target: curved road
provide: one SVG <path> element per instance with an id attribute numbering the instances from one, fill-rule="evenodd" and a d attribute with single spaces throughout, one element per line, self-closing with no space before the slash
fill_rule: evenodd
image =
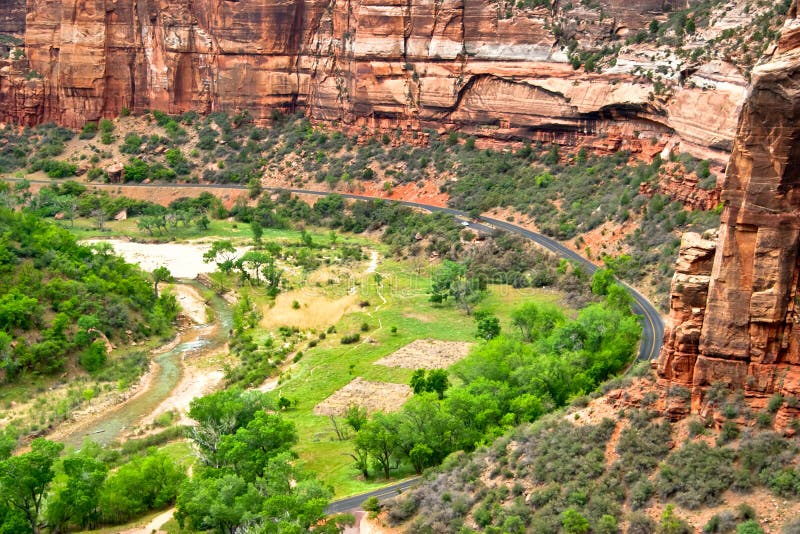
<path id="1" fill-rule="evenodd" d="M 659 313 L 650 301 L 629 285 L 622 283 L 634 300 L 633 311 L 642 318 L 642 337 L 638 357 L 642 361 L 653 360 L 657 357 L 663 343 L 664 323 Z M 514 233 L 534 242 L 561 257 L 579 264 L 591 274 L 595 272 L 599 267 L 559 242 L 548 237 L 507 222 L 485 217 L 479 217 L 480 223 L 470 222 L 468 227 L 482 231 L 490 231 L 495 228 Z M 383 501 L 398 494 L 417 483 L 418 478 L 412 478 L 386 486 L 380 489 L 333 502 L 326 510 L 327 513 L 340 513 L 355 510 L 366 498 L 374 496 Z M 433 212 L 444 212 L 467 221 L 471 218 L 466 212 L 450 208 L 428 205 L 414 202 L 372 197 L 345 193 L 336 193 L 346 198 L 358 200 L 374 200 L 379 199 Z M 326 196 L 335 192 L 319 191 L 300 189 L 265 187 L 266 190 L 286 190 L 296 194 Z M 128 186 L 146 187 L 197 188 L 198 184 L 172 184 L 168 186 L 161 184 L 124 184 Z M 247 189 L 247 187 L 233 184 L 201 184 L 206 189 Z M 102 188 L 106 184 L 91 184 Z M 30 182 L 39 182 L 53 183 L 45 181 L 30 180 Z M 118 184 L 108 184 L 109 187 L 117 187 Z"/>

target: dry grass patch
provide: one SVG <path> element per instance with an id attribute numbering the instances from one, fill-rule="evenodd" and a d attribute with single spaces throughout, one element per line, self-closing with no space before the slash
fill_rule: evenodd
<path id="1" fill-rule="evenodd" d="M 332 415 L 339 416 L 344 415 L 350 405 L 357 405 L 364 408 L 370 413 L 380 411 L 386 412 L 397 411 L 413 393 L 409 385 L 366 381 L 362 377 L 358 377 L 317 405 L 313 411 L 315 415 L 327 416 Z"/>
<path id="2" fill-rule="evenodd" d="M 274 329 L 283 326 L 297 327 L 301 329 L 321 329 L 337 323 L 346 312 L 358 310 L 358 295 L 352 294 L 337 298 L 331 298 L 314 289 L 303 288 L 278 295 L 272 305 L 264 308 L 264 313 L 261 326 L 267 329 Z"/>
<path id="3" fill-rule="evenodd" d="M 393 353 L 375 362 L 378 365 L 411 369 L 442 369 L 450 366 L 467 356 L 472 343 L 423 339 L 412 342 Z"/>

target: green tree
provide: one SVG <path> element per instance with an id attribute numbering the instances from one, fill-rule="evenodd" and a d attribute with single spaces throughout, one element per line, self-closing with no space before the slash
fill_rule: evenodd
<path id="1" fill-rule="evenodd" d="M 123 523 L 149 510 L 159 509 L 174 502 L 179 488 L 186 478 L 183 468 L 177 464 L 163 452 L 152 450 L 145 456 L 137 458 L 123 465 L 107 479 L 100 493 L 99 508 L 102 513 L 103 521 L 113 523 Z"/>
<path id="2" fill-rule="evenodd" d="M 258 198 L 261 194 L 263 190 L 259 178 L 254 178 L 249 181 L 247 185 L 248 191 L 248 196 L 250 199 L 254 199 Z"/>
<path id="3" fill-rule="evenodd" d="M 573 508 L 567 508 L 561 515 L 561 520 L 565 533 L 570 534 L 588 534 L 590 525 L 589 521 L 576 510 Z"/>
<path id="4" fill-rule="evenodd" d="M 236 256 L 236 249 L 230 241 L 226 240 L 218 240 L 213 242 L 211 247 L 203 256 L 203 261 L 206 263 L 216 262 L 219 270 L 225 273 L 229 273 L 233 269 Z"/>
<path id="5" fill-rule="evenodd" d="M 466 265 L 447 260 L 443 264 L 433 277 L 430 292 L 430 301 L 436 303 L 442 303 L 451 297 L 469 316 L 473 305 L 483 297 L 483 288 L 480 280 L 468 276 Z"/>
<path id="6" fill-rule="evenodd" d="M 70 524 L 74 524 L 83 529 L 92 529 L 96 527 L 100 518 L 99 503 L 101 489 L 108 473 L 108 468 L 103 462 L 92 456 L 97 450 L 89 444 L 85 444 L 81 452 L 72 454 L 62 459 L 62 468 L 67 480 L 49 499 L 46 513 L 48 525 L 55 531 L 64 531 Z"/>
<path id="7" fill-rule="evenodd" d="M 427 391 L 427 371 L 424 369 L 416 369 L 412 374 L 410 381 L 410 386 L 415 394 L 420 394 Z"/>
<path id="8" fill-rule="evenodd" d="M 34 534 L 39 533 L 39 525 L 40 513 L 43 499 L 55 475 L 53 467 L 63 448 L 63 444 L 53 442 L 38 437 L 31 444 L 31 451 L 21 455 L 10 457 L 0 463 L 0 499 L 10 507 L 15 508 L 24 515 Z"/>
<path id="9" fill-rule="evenodd" d="M 444 398 L 445 391 L 449 388 L 450 384 L 446 370 L 442 369 L 434 369 L 429 372 L 426 383 L 426 391 L 435 392 L 440 400 Z"/>
<path id="10" fill-rule="evenodd" d="M 255 277 L 255 281 L 257 285 L 261 282 L 260 274 L 265 266 L 272 264 L 274 265 L 274 259 L 268 254 L 264 252 L 253 250 L 245 252 L 235 264 L 240 271 L 243 279 L 249 279 L 252 273 Z"/>
<path id="11" fill-rule="evenodd" d="M 524 341 L 530 342 L 536 339 L 539 335 L 548 333 L 558 324 L 564 322 L 564 316 L 555 306 L 540 304 L 533 302 L 526 302 L 511 312 L 512 324 L 521 330 L 520 332 Z"/>
<path id="12" fill-rule="evenodd" d="M 235 534 L 242 525 L 253 521 L 258 515 L 261 509 L 262 497 L 254 485 L 233 474 L 224 474 L 218 478 L 194 476 L 182 490 L 178 498 L 175 516 L 181 527 L 196 531 L 211 530 L 225 534 Z"/>
<path id="13" fill-rule="evenodd" d="M 610 287 L 616 283 L 614 276 L 614 272 L 610 269 L 598 269 L 593 275 L 591 281 L 591 291 L 596 295 L 606 295 Z"/>
<path id="14" fill-rule="evenodd" d="M 423 443 L 416 443 L 411 449 L 408 454 L 409 459 L 417 474 L 421 474 L 423 469 L 428 465 L 430 465 L 434 452 L 429 446 Z"/>
<path id="15" fill-rule="evenodd" d="M 261 242 L 264 231 L 263 227 L 258 220 L 253 220 L 250 225 L 253 236 L 254 243 L 257 247 L 261 245 Z"/>
<path id="16" fill-rule="evenodd" d="M 128 162 L 128 164 L 123 166 L 123 171 L 124 181 L 131 182 L 141 182 L 148 178 L 150 171 L 148 164 L 139 158 L 131 158 Z"/>
<path id="17" fill-rule="evenodd" d="M 619 530 L 617 519 L 613 515 L 604 514 L 600 519 L 595 530 L 599 534 L 618 534 Z"/>
<path id="18" fill-rule="evenodd" d="M 81 366 L 90 373 L 100 370 L 105 365 L 107 358 L 107 348 L 104 341 L 100 340 L 96 340 L 86 349 L 79 355 L 78 361 Z"/>
<path id="19" fill-rule="evenodd" d="M 14 287 L 0 298 L 0 328 L 6 329 L 19 328 L 25 330 L 30 328 L 33 324 L 35 319 L 39 314 L 39 307 L 37 299 L 29 297 L 21 292 L 18 287 Z"/>
<path id="20" fill-rule="evenodd" d="M 152 275 L 153 285 L 155 298 L 158 299 L 159 297 L 158 288 L 158 284 L 162 282 L 169 282 L 173 280 L 172 274 L 166 266 L 160 266 L 153 270 Z"/>
<path id="21" fill-rule="evenodd" d="M 310 233 L 308 232 L 304 229 L 302 229 L 301 232 L 301 242 L 305 247 L 312 248 L 313 246 L 313 239 Z"/>
<path id="22" fill-rule="evenodd" d="M 272 406 L 266 394 L 256 391 L 243 391 L 238 388 L 230 388 L 202 397 L 193 400 L 190 404 L 189 416 L 198 422 L 197 426 L 191 428 L 190 435 L 198 448 L 201 461 L 205 464 L 215 467 L 220 467 L 221 461 L 217 454 L 219 443 L 223 436 L 227 434 L 232 434 L 252 421 L 257 413 Z"/>
<path id="23" fill-rule="evenodd" d="M 366 409 L 356 404 L 351 404 L 347 409 L 344 416 L 346 424 L 352 428 L 356 432 L 358 432 L 368 420 L 368 414 Z"/>
<path id="24" fill-rule="evenodd" d="M 219 442 L 219 455 L 221 463 L 231 468 L 238 475 L 249 481 L 262 476 L 269 460 L 281 453 L 289 452 L 292 446 L 297 443 L 298 437 L 293 423 L 286 421 L 280 414 L 269 414 L 263 411 L 255 412 L 254 418 L 244 427 L 237 430 L 235 434 L 230 434 L 222 436 Z"/>
<path id="25" fill-rule="evenodd" d="M 391 470 L 397 467 L 397 455 L 399 448 L 399 438 L 398 433 L 399 421 L 396 414 L 386 414 L 378 412 L 364 425 L 355 437 L 355 446 L 369 453 L 383 472 L 385 478 L 389 480 Z"/>
<path id="26" fill-rule="evenodd" d="M 241 531 L 244 526 L 258 526 L 257 531 L 266 533 L 339 532 L 325 528 L 324 511 L 330 501 L 332 491 L 318 482 L 311 474 L 293 464 L 293 457 L 286 452 L 270 459 L 263 476 L 252 483 L 237 475 L 214 469 L 202 468 L 183 488 L 178 498 L 175 516 L 182 528 L 187 528 L 194 531 L 211 531 L 231 534 Z"/>
<path id="27" fill-rule="evenodd" d="M 476 336 L 481 339 L 488 340 L 492 339 L 500 335 L 501 328 L 499 320 L 495 315 L 488 312 L 475 312 L 475 318 L 477 325 L 477 331 Z"/>

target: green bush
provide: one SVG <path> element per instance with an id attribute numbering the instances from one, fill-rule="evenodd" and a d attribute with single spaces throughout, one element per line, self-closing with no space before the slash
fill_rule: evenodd
<path id="1" fill-rule="evenodd" d="M 95 137 L 98 130 L 98 125 L 94 122 L 87 122 L 82 129 L 81 133 L 79 135 L 79 139 L 91 139 Z"/>
<path id="2" fill-rule="evenodd" d="M 696 509 L 702 506 L 712 506 L 718 503 L 721 494 L 730 487 L 734 480 L 734 472 L 733 465 L 736 455 L 734 451 L 726 448 L 713 449 L 704 442 L 688 442 L 680 449 L 671 453 L 663 464 L 656 481 L 656 488 L 660 496 L 665 499 L 672 498 L 680 505 L 690 509 Z"/>
<path id="3" fill-rule="evenodd" d="M 88 372 L 93 373 L 99 370 L 105 365 L 106 359 L 106 347 L 104 341 L 98 340 L 93 342 L 91 346 L 82 352 L 79 357 L 79 364 Z"/>
<path id="4" fill-rule="evenodd" d="M 349 334 L 342 336 L 341 340 L 341 344 L 354 344 L 360 341 L 360 334 L 358 333 L 351 333 L 353 334 Z"/>

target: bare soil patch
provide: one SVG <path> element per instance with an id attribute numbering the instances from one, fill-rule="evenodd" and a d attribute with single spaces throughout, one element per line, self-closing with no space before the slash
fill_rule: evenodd
<path id="1" fill-rule="evenodd" d="M 409 385 L 367 381 L 359 376 L 316 406 L 313 410 L 313 414 L 325 416 L 330 415 L 340 416 L 344 414 L 350 405 L 357 405 L 364 408 L 370 413 L 378 411 L 389 412 L 398 410 L 406 400 L 412 396 L 412 391 Z"/>
<path id="2" fill-rule="evenodd" d="M 457 342 L 426 339 L 420 339 L 412 342 L 389 355 L 379 360 L 375 364 L 390 367 L 396 367 L 410 369 L 442 369 L 450 366 L 467 356 L 472 344 L 465 342 Z"/>

